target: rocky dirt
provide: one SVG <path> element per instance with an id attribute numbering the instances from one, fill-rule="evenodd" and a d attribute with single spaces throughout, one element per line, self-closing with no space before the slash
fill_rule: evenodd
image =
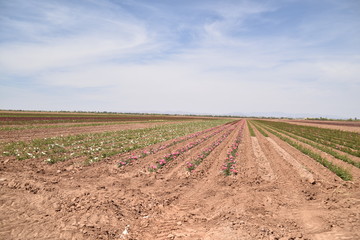
<path id="1" fill-rule="evenodd" d="M 156 173 L 151 173 L 146 170 L 149 165 L 165 154 L 184 146 L 194 139 L 183 142 L 148 157 L 140 159 L 131 166 L 118 167 L 117 163 L 125 156 L 119 156 L 87 166 L 83 165 L 81 159 L 49 165 L 38 159 L 19 161 L 9 158 L 0 159 L 0 239 L 161 239 L 188 239 L 203 240 L 221 239 L 225 240 L 252 239 L 360 239 L 360 186 L 357 178 L 352 182 L 345 182 L 330 171 L 274 136 L 264 137 L 255 129 L 256 137 L 251 137 L 247 128 L 244 129 L 237 159 L 238 175 L 225 176 L 220 169 L 225 160 L 227 152 L 241 128 L 240 122 L 230 135 L 190 174 L 185 168 L 185 162 L 193 158 L 219 137 L 223 133 L 219 133 L 185 153 Z M 360 169 L 350 168 L 356 175 L 360 175 Z"/>

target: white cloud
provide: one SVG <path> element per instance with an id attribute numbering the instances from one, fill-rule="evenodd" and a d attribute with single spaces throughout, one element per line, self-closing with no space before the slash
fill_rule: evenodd
<path id="1" fill-rule="evenodd" d="M 216 17 L 214 17 L 212 21 L 209 22 L 204 25 L 205 39 L 205 43 L 212 45 L 216 45 L 229 46 L 229 44 L 232 46 L 245 46 L 244 42 L 240 39 L 233 36 L 237 33 L 246 31 L 249 29 L 244 22 L 250 18 L 254 19 L 259 18 L 262 13 L 270 12 L 275 10 L 276 8 L 267 4 L 260 4 L 256 2 L 252 1 L 241 1 L 229 4 L 223 3 L 219 4 L 215 4 L 208 10 L 214 13 Z"/>
<path id="2" fill-rule="evenodd" d="M 34 12 L 33 16 L 29 17 L 29 22 L 17 16 L 5 18 L 7 31 L 13 31 L 18 36 L 23 37 L 14 41 L 4 42 L 0 45 L 0 69 L 17 74 L 31 74 L 56 68 L 58 69 L 66 67 L 82 65 L 117 58 L 123 58 L 129 55 L 138 53 L 153 47 L 151 41 L 151 36 L 143 24 L 127 14 L 124 14 L 117 18 L 102 12 L 91 9 L 75 8 L 57 3 L 50 3 L 38 4 L 32 1 L 33 5 L 29 4 L 29 10 Z"/>
<path id="3" fill-rule="evenodd" d="M 141 46 L 147 43 L 147 37 L 143 29 L 133 26 L 123 25 L 123 33 L 114 35 L 106 33 L 103 34 L 99 33 L 101 37 L 96 34 L 88 34 L 61 39 L 56 39 L 47 41 L 40 44 L 36 43 L 17 43 L 3 44 L 0 48 L 0 65 L 2 69 L 16 73 L 30 74 L 39 71 L 45 71 L 49 69 L 66 67 L 105 60 L 116 57 L 120 58 L 127 54 L 131 53 Z M 131 28 L 131 31 L 126 31 Z"/>

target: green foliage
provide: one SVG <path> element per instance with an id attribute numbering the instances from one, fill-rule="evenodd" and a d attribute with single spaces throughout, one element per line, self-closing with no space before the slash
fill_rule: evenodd
<path id="1" fill-rule="evenodd" d="M 352 176 L 350 172 L 343 168 L 334 164 L 321 156 L 321 155 L 316 153 L 300 144 L 299 144 L 294 141 L 283 135 L 282 135 L 276 131 L 267 127 L 266 129 L 270 132 L 289 144 L 297 149 L 306 155 L 312 158 L 334 173 L 342 179 L 346 181 L 352 180 Z"/>
<path id="2" fill-rule="evenodd" d="M 254 123 L 255 128 L 265 137 L 269 137 L 269 135 L 259 126 L 255 124 Z"/>
<path id="3" fill-rule="evenodd" d="M 353 132 L 322 128 L 314 127 L 310 126 L 306 126 L 291 124 L 283 122 L 268 121 L 264 121 L 256 120 L 255 122 L 277 129 L 280 129 L 285 131 L 302 137 L 315 142 L 323 145 L 329 147 L 345 152 L 354 156 L 360 157 L 360 134 Z"/>
<path id="4" fill-rule="evenodd" d="M 29 142 L 22 141 L 5 143 L 1 148 L 1 154 L 7 156 L 13 156 L 20 160 L 35 158 L 39 158 L 50 164 L 82 156 L 87 156 L 86 163 L 92 163 L 122 153 L 128 152 L 136 149 L 145 147 L 153 144 L 189 134 L 194 132 L 199 131 L 229 122 L 226 118 L 221 120 L 216 120 L 189 122 L 182 122 L 174 124 L 162 125 L 154 127 L 141 129 L 108 132 L 83 134 L 68 136 L 61 136 L 49 138 L 35 139 Z"/>
<path id="5" fill-rule="evenodd" d="M 252 127 L 251 126 L 249 121 L 247 121 L 247 125 L 249 129 L 250 134 L 253 138 L 254 137 L 256 136 L 254 131 Z"/>
<path id="6" fill-rule="evenodd" d="M 338 159 L 348 163 L 358 168 L 360 168 L 360 162 L 354 161 L 347 156 L 338 152 L 333 150 L 333 149 L 320 144 L 314 143 L 316 142 L 310 141 L 305 139 L 289 133 L 282 130 L 277 129 L 277 131 L 281 132 L 281 133 L 286 135 L 299 141 L 309 145 L 320 150 L 329 154 Z"/>

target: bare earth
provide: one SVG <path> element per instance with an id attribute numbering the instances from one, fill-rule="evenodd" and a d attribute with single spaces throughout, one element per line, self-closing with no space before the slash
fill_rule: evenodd
<path id="1" fill-rule="evenodd" d="M 255 130 L 256 137 L 251 137 L 247 128 L 245 128 L 237 159 L 238 175 L 226 177 L 220 170 L 229 147 L 236 138 L 240 125 L 190 174 L 185 169 L 184 164 L 221 135 L 216 135 L 192 149 L 156 173 L 150 173 L 145 170 L 147 166 L 164 155 L 194 140 L 183 142 L 158 153 L 139 160 L 134 165 L 118 168 L 117 163 L 125 156 L 119 156 L 85 167 L 80 159 L 49 165 L 40 160 L 29 160 L 19 161 L 9 158 L 0 159 L 0 239 L 142 239 L 146 240 L 159 239 L 201 239 L 205 240 L 220 239 L 224 240 L 251 239 L 360 239 L 360 172 L 358 168 L 348 166 L 354 177 L 354 181 L 350 182 L 343 181 L 330 171 L 274 136 L 266 138 Z"/>

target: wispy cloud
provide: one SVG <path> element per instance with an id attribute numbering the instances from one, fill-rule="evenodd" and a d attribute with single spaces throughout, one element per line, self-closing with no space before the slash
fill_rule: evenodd
<path id="1" fill-rule="evenodd" d="M 52 5 L 40 5 L 31 6 L 30 10 L 32 10 L 36 13 L 33 22 L 27 22 L 28 19 L 21 19 L 17 18 L 8 20 L 7 29 L 16 29 L 16 33 L 8 34 L 12 41 L 5 41 L 0 47 L 0 64 L 3 69 L 21 74 L 28 74 L 34 72 L 45 71 L 99 62 L 136 52 L 135 48 L 141 48 L 150 41 L 146 29 L 135 21 L 123 21 L 106 15 L 102 12 L 98 13 L 93 8 L 86 12 L 86 9 L 72 9 L 71 6 L 63 6 L 56 3 Z M 19 40 L 17 32 L 20 32 L 23 37 Z"/>

